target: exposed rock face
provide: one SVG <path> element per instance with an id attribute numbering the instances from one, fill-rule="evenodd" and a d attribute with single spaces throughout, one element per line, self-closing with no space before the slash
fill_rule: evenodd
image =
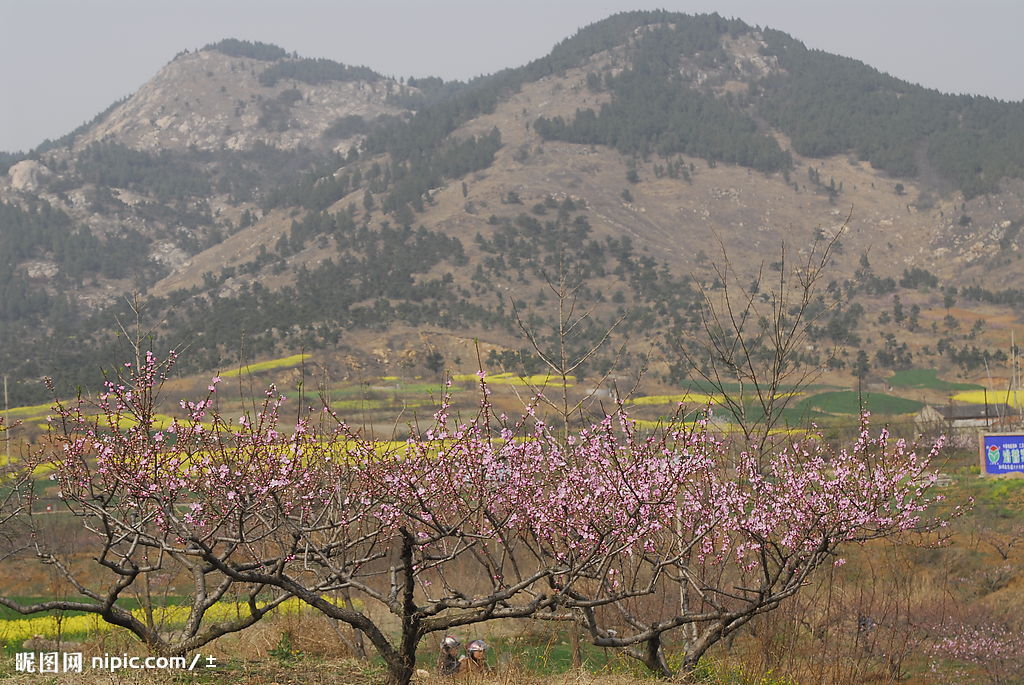
<path id="1" fill-rule="evenodd" d="M 173 243 L 165 241 L 154 243 L 150 255 L 152 260 L 167 267 L 173 271 L 189 265 L 190 262 L 188 254 Z"/>
<path id="2" fill-rule="evenodd" d="M 8 172 L 12 189 L 28 193 L 32 193 L 38 191 L 46 180 L 52 176 L 52 172 L 47 167 L 35 160 L 23 160 L 13 165 Z"/>
<path id="3" fill-rule="evenodd" d="M 269 65 L 267 61 L 227 56 L 213 49 L 179 55 L 127 100 L 75 142 L 77 149 L 102 139 L 111 139 L 133 148 L 154 151 L 162 149 L 181 150 L 193 146 L 202 150 L 231 149 L 238 150 L 249 149 L 260 143 L 283 149 L 324 146 L 322 134 L 333 122 L 344 116 L 357 115 L 369 121 L 383 114 L 397 114 L 404 111 L 385 102 L 388 93 L 398 85 L 393 81 L 331 81 L 316 85 L 285 79 L 270 87 L 260 84 L 259 76 Z M 331 141 L 344 149 L 349 145 Z"/>
<path id="4" fill-rule="evenodd" d="M 722 37 L 722 46 L 732 59 L 731 63 L 726 62 L 716 66 L 710 66 L 697 56 L 681 56 L 679 63 L 679 74 L 696 88 L 703 88 L 709 83 L 715 83 L 711 90 L 719 95 L 747 92 L 751 81 L 768 76 L 781 71 L 777 57 L 764 54 L 764 49 L 767 45 L 761 32 L 753 32 L 733 38 L 726 34 Z"/>
<path id="5" fill-rule="evenodd" d="M 59 267 L 55 262 L 47 260 L 32 260 L 22 264 L 26 277 L 33 279 L 45 279 L 55 277 L 59 271 Z"/>

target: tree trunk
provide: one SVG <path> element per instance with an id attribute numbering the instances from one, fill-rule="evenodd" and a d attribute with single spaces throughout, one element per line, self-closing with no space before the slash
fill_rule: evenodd
<path id="1" fill-rule="evenodd" d="M 389 685 L 409 685 L 414 673 L 414 669 L 403 664 L 389 664 L 389 677 L 388 681 Z"/>
<path id="2" fill-rule="evenodd" d="M 420 619 L 414 599 L 415 584 L 413 555 L 415 539 L 405 527 L 400 528 L 401 542 L 400 562 L 403 570 L 402 601 L 402 634 L 399 649 L 397 668 L 391 668 L 392 676 L 399 685 L 408 685 L 415 670 L 416 650 L 421 637 L 420 628 Z"/>
<path id="3" fill-rule="evenodd" d="M 700 659 L 706 651 L 723 637 L 724 630 L 726 626 L 721 623 L 716 623 L 704 629 L 697 640 L 688 645 L 681 669 L 683 671 L 691 673 L 696 669 Z"/>
<path id="4" fill-rule="evenodd" d="M 571 649 L 572 665 L 573 669 L 577 671 L 581 670 L 583 666 L 581 653 L 580 634 L 580 628 L 575 622 L 572 624 L 571 635 Z"/>
<path id="5" fill-rule="evenodd" d="M 354 656 L 362 660 L 368 659 L 363 637 L 363 632 L 359 629 L 353 626 L 353 646 Z M 355 608 L 351 598 L 351 593 L 347 587 L 342 592 L 342 597 L 345 607 L 355 612 Z"/>
<path id="6" fill-rule="evenodd" d="M 665 660 L 660 635 L 657 635 L 646 641 L 645 648 L 644 665 L 651 671 L 658 674 L 662 678 L 667 679 L 673 676 L 673 672 Z"/>

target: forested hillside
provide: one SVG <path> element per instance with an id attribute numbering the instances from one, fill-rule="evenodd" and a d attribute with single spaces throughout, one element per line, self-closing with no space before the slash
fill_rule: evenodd
<path id="1" fill-rule="evenodd" d="M 651 26 L 637 39 L 631 68 L 615 74 L 609 71 L 588 76 L 588 86 L 595 90 L 608 89 L 615 97 L 598 112 L 581 109 L 570 122 L 538 120 L 540 134 L 547 138 L 612 145 L 626 153 L 666 155 L 680 153 L 747 166 L 762 171 L 777 171 L 790 164 L 774 140 L 756 125 L 762 119 L 787 135 L 799 155 L 817 157 L 851 153 L 895 177 L 916 178 L 923 162 L 969 197 L 998 190 L 1000 180 L 1024 175 L 1024 105 L 978 97 L 945 95 L 886 75 L 860 62 L 808 48 L 784 33 L 771 30 L 756 32 L 763 41 L 758 56 L 770 65 L 762 74 L 727 49 L 728 42 L 756 31 L 742 22 L 711 16 L 689 18 L 667 13 L 638 13 L 635 26 Z M 699 84 L 695 84 L 684 63 L 691 59 L 703 73 Z M 744 87 L 721 96 L 719 89 L 732 81 L 741 81 Z M 593 27 L 574 38 L 600 46 L 599 40 L 584 37 Z M 621 32 L 619 41 L 627 41 L 629 33 Z"/>

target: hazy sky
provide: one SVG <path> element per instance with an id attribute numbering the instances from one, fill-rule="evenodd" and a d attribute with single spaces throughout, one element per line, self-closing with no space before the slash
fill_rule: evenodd
<path id="1" fill-rule="evenodd" d="M 462 79 L 525 63 L 548 52 L 552 45 L 584 26 L 621 10 L 662 8 L 689 13 L 711 12 L 782 30 L 812 47 L 858 59 L 898 77 L 949 92 L 982 94 L 1008 100 L 1024 100 L 1024 79 L 1020 75 L 1020 33 L 1024 26 L 1024 0 L 665 0 L 649 4 L 610 0 L 199 0 L 0 0 L 0 150 L 26 149 L 68 132 L 118 99 L 133 92 L 182 49 L 193 49 L 226 37 L 271 42 L 309 57 L 325 57 L 352 64 L 363 64 L 390 76 L 437 76 Z"/>

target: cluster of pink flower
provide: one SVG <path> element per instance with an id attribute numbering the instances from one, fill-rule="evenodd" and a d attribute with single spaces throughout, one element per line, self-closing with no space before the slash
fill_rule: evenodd
<path id="1" fill-rule="evenodd" d="M 1024 675 L 1024 637 L 1018 625 L 988 621 L 962 623 L 944 627 L 936 631 L 939 635 L 932 646 L 932 653 L 943 662 L 933 662 L 933 670 L 957 678 L 962 682 L 984 678 L 993 683 L 1019 682 Z"/>
<path id="2" fill-rule="evenodd" d="M 123 380 L 108 381 L 99 401 L 100 416 L 89 419 L 81 403 L 57 408 L 62 425 L 69 427 L 56 473 L 64 495 L 86 499 L 85 492 L 118 492 L 125 507 L 159 510 L 165 526 L 175 506 L 189 506 L 188 526 L 204 527 L 266 505 L 315 519 L 319 510 L 361 503 L 362 513 L 388 528 L 406 527 L 424 533 L 419 539 L 435 540 L 472 522 L 474 536 L 518 534 L 529 537 L 552 554 L 576 557 L 649 548 L 661 536 L 700 538 L 699 555 L 720 561 L 731 552 L 740 563 L 758 557 L 769 540 L 773 549 L 812 554 L 850 540 L 861 540 L 912 528 L 929 502 L 927 469 L 940 444 L 922 457 L 903 441 L 893 441 L 885 431 L 872 438 L 865 427 L 856 445 L 833 453 L 822 441 L 811 439 L 769 456 L 745 454 L 730 460 L 726 445 L 702 427 L 670 427 L 643 437 L 621 410 L 565 439 L 527 411 L 517 424 L 495 428 L 486 397 L 478 418 L 467 425 L 453 425 L 446 406 L 437 412 L 435 426 L 410 438 L 405 448 L 382 454 L 372 441 L 360 439 L 340 423 L 328 431 L 304 418 L 286 429 L 280 416 L 284 399 L 271 388 L 261 411 L 232 425 L 210 412 L 218 378 L 209 386 L 210 396 L 196 402 L 181 401 L 187 415 L 161 431 L 154 424 L 153 393 L 168 368 L 151 354 Z"/>

